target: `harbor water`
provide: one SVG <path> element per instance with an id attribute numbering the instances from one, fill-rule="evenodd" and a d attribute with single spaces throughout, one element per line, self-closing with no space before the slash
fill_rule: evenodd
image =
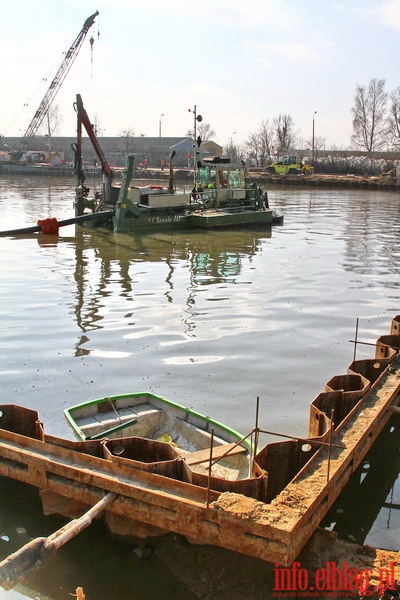
<path id="1" fill-rule="evenodd" d="M 273 187 L 269 192 L 270 207 L 285 214 L 284 225 L 261 230 L 164 233 L 135 237 L 76 226 L 61 227 L 58 237 L 29 234 L 0 238 L 0 379 L 3 404 L 18 404 L 37 410 L 47 433 L 75 439 L 62 411 L 65 407 L 102 396 L 147 390 L 188 406 L 246 434 L 254 427 L 257 397 L 260 403 L 259 425 L 264 429 L 293 436 L 307 436 L 310 403 L 333 375 L 343 374 L 353 359 L 355 330 L 358 318 L 358 337 L 357 358 L 371 358 L 376 337 L 389 333 L 391 319 L 400 312 L 400 198 L 397 192 Z M 81 585 L 89 600 L 141 600 L 149 597 L 190 599 L 198 597 L 154 547 L 145 558 L 141 548 L 110 539 L 102 523 L 97 523 L 58 552 L 56 560 L 13 591 L 1 593 L 11 600 L 35 597 L 64 600 Z M 16 177 L 0 176 L 0 231 L 35 225 L 38 219 L 54 216 L 60 220 L 73 217 L 74 181 L 69 179 Z M 399 551 L 400 502 L 398 426 L 395 422 L 388 431 L 395 431 L 398 439 L 378 452 L 391 454 L 391 469 L 369 491 L 380 488 L 380 505 L 361 494 L 357 518 L 348 518 L 342 529 L 344 538 Z M 43 516 L 37 491 L 3 479 L 0 483 L 0 560 L 34 537 L 48 535 L 65 521 Z M 342 514 L 351 509 L 352 496 L 331 514 L 324 525 L 341 533 Z M 379 457 L 364 463 L 363 480 L 370 465 L 379 463 Z M 363 505 L 369 517 L 362 521 Z M 263 442 L 276 439 L 270 434 Z"/>

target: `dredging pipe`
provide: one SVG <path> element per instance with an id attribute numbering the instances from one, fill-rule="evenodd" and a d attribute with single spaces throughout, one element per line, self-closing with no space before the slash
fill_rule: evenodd
<path id="1" fill-rule="evenodd" d="M 36 226 L 21 228 L 0 232 L 0 236 L 6 236 L 30 233 L 35 233 L 40 232 L 46 234 L 58 234 L 58 228 L 64 226 L 81 223 L 92 220 L 106 219 L 113 216 L 115 211 L 113 210 L 108 210 L 95 213 L 86 214 L 59 221 L 54 217 L 47 219 L 39 220 Z"/>

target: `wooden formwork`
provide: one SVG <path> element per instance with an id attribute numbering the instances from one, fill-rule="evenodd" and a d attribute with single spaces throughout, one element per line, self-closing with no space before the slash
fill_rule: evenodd
<path id="1" fill-rule="evenodd" d="M 12 405 L 0 406 L 0 474 L 37 487 L 41 492 L 45 513 L 56 512 L 73 518 L 98 501 L 105 493 L 114 492 L 118 496 L 106 510 L 105 517 L 111 530 L 118 535 L 143 536 L 167 531 L 179 533 L 200 543 L 211 544 L 286 566 L 290 565 L 310 538 L 391 416 L 390 406 L 398 404 L 400 388 L 400 362 L 398 356 L 400 337 L 397 333 L 398 316 L 393 320 L 390 336 L 379 337 L 374 359 L 352 362 L 347 374 L 333 377 L 313 402 L 310 411 L 309 445 L 297 440 L 268 444 L 254 457 L 262 471 L 263 482 L 257 499 L 233 491 L 221 492 L 193 483 L 188 474 L 190 467 L 183 459 L 167 454 L 164 466 L 141 468 L 140 460 L 116 460 L 106 443 L 101 441 L 73 442 L 45 434 L 36 411 Z"/>

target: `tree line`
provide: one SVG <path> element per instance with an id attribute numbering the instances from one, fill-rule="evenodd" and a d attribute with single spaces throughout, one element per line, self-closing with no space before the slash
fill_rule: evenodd
<path id="1" fill-rule="evenodd" d="M 367 85 L 357 84 L 354 99 L 354 103 L 351 109 L 352 121 L 352 131 L 351 142 L 354 148 L 365 152 L 371 157 L 374 152 L 379 151 L 400 150 L 400 86 L 390 93 L 385 90 L 386 80 L 373 78 Z M 322 150 L 326 151 L 326 139 L 321 136 L 305 139 L 301 139 L 293 119 L 289 114 L 280 114 L 271 120 L 263 120 L 256 131 L 250 134 L 243 144 L 239 146 L 233 143 L 232 139 L 224 146 L 224 152 L 235 160 L 244 158 L 261 167 L 268 165 L 272 157 L 280 157 L 298 153 L 299 147 L 304 151 L 308 151 L 317 160 Z"/>
<path id="2" fill-rule="evenodd" d="M 356 84 L 354 102 L 351 109 L 352 121 L 352 132 L 351 141 L 353 149 L 364 151 L 371 160 L 371 171 L 373 152 L 400 150 L 400 86 L 390 93 L 385 90 L 386 80 L 374 78 L 366 85 Z M 315 163 L 319 162 L 322 151 L 326 152 L 326 138 L 319 135 L 305 139 L 301 138 L 293 118 L 288 114 L 280 114 L 274 118 L 261 121 L 257 130 L 249 134 L 246 140 L 240 145 L 234 143 L 232 138 L 224 145 L 224 153 L 236 161 L 243 160 L 258 167 L 266 167 L 274 158 L 299 154 L 299 149 L 308 155 L 308 160 L 313 157 Z M 51 149 L 51 138 L 60 123 L 58 107 L 56 106 L 48 113 L 45 137 Z M 209 124 L 202 121 L 198 126 L 197 132 L 204 142 L 216 136 L 214 129 Z M 136 132 L 128 127 L 119 134 L 128 147 Z M 98 133 L 97 116 L 94 128 Z M 377 167 L 379 172 L 383 168 L 381 165 Z M 193 135 L 190 130 L 187 135 Z"/>

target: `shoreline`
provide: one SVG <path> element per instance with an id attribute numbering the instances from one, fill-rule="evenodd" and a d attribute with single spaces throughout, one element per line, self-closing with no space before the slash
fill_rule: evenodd
<path id="1" fill-rule="evenodd" d="M 271 174 L 264 170 L 247 170 L 247 179 L 249 183 L 256 183 L 262 187 L 289 186 L 312 187 L 316 188 L 361 189 L 389 191 L 400 191 L 400 178 L 390 175 L 369 176 L 365 175 L 312 174 L 301 174 L 297 175 L 279 174 Z M 74 176 L 74 168 L 70 166 L 56 166 L 52 167 L 41 165 L 0 165 L 0 175 L 16 175 L 63 176 L 70 177 Z M 162 170 L 158 168 L 147 168 L 149 169 L 134 170 L 132 179 L 157 180 L 163 180 L 168 181 L 169 175 L 168 169 Z M 174 171 L 174 176 L 176 181 L 193 183 L 193 170 L 180 168 Z M 86 174 L 91 176 L 95 175 L 102 176 L 101 169 L 85 168 Z M 115 169 L 114 180 L 118 180 L 122 175 L 124 168 Z"/>
<path id="2" fill-rule="evenodd" d="M 324 174 L 290 175 L 274 175 L 263 172 L 256 172 L 248 171 L 248 179 L 261 185 L 280 186 L 294 186 L 332 188 L 355 188 L 377 190 L 400 190 L 400 180 L 395 177 L 386 175 L 375 176 L 355 175 L 334 175 Z"/>

